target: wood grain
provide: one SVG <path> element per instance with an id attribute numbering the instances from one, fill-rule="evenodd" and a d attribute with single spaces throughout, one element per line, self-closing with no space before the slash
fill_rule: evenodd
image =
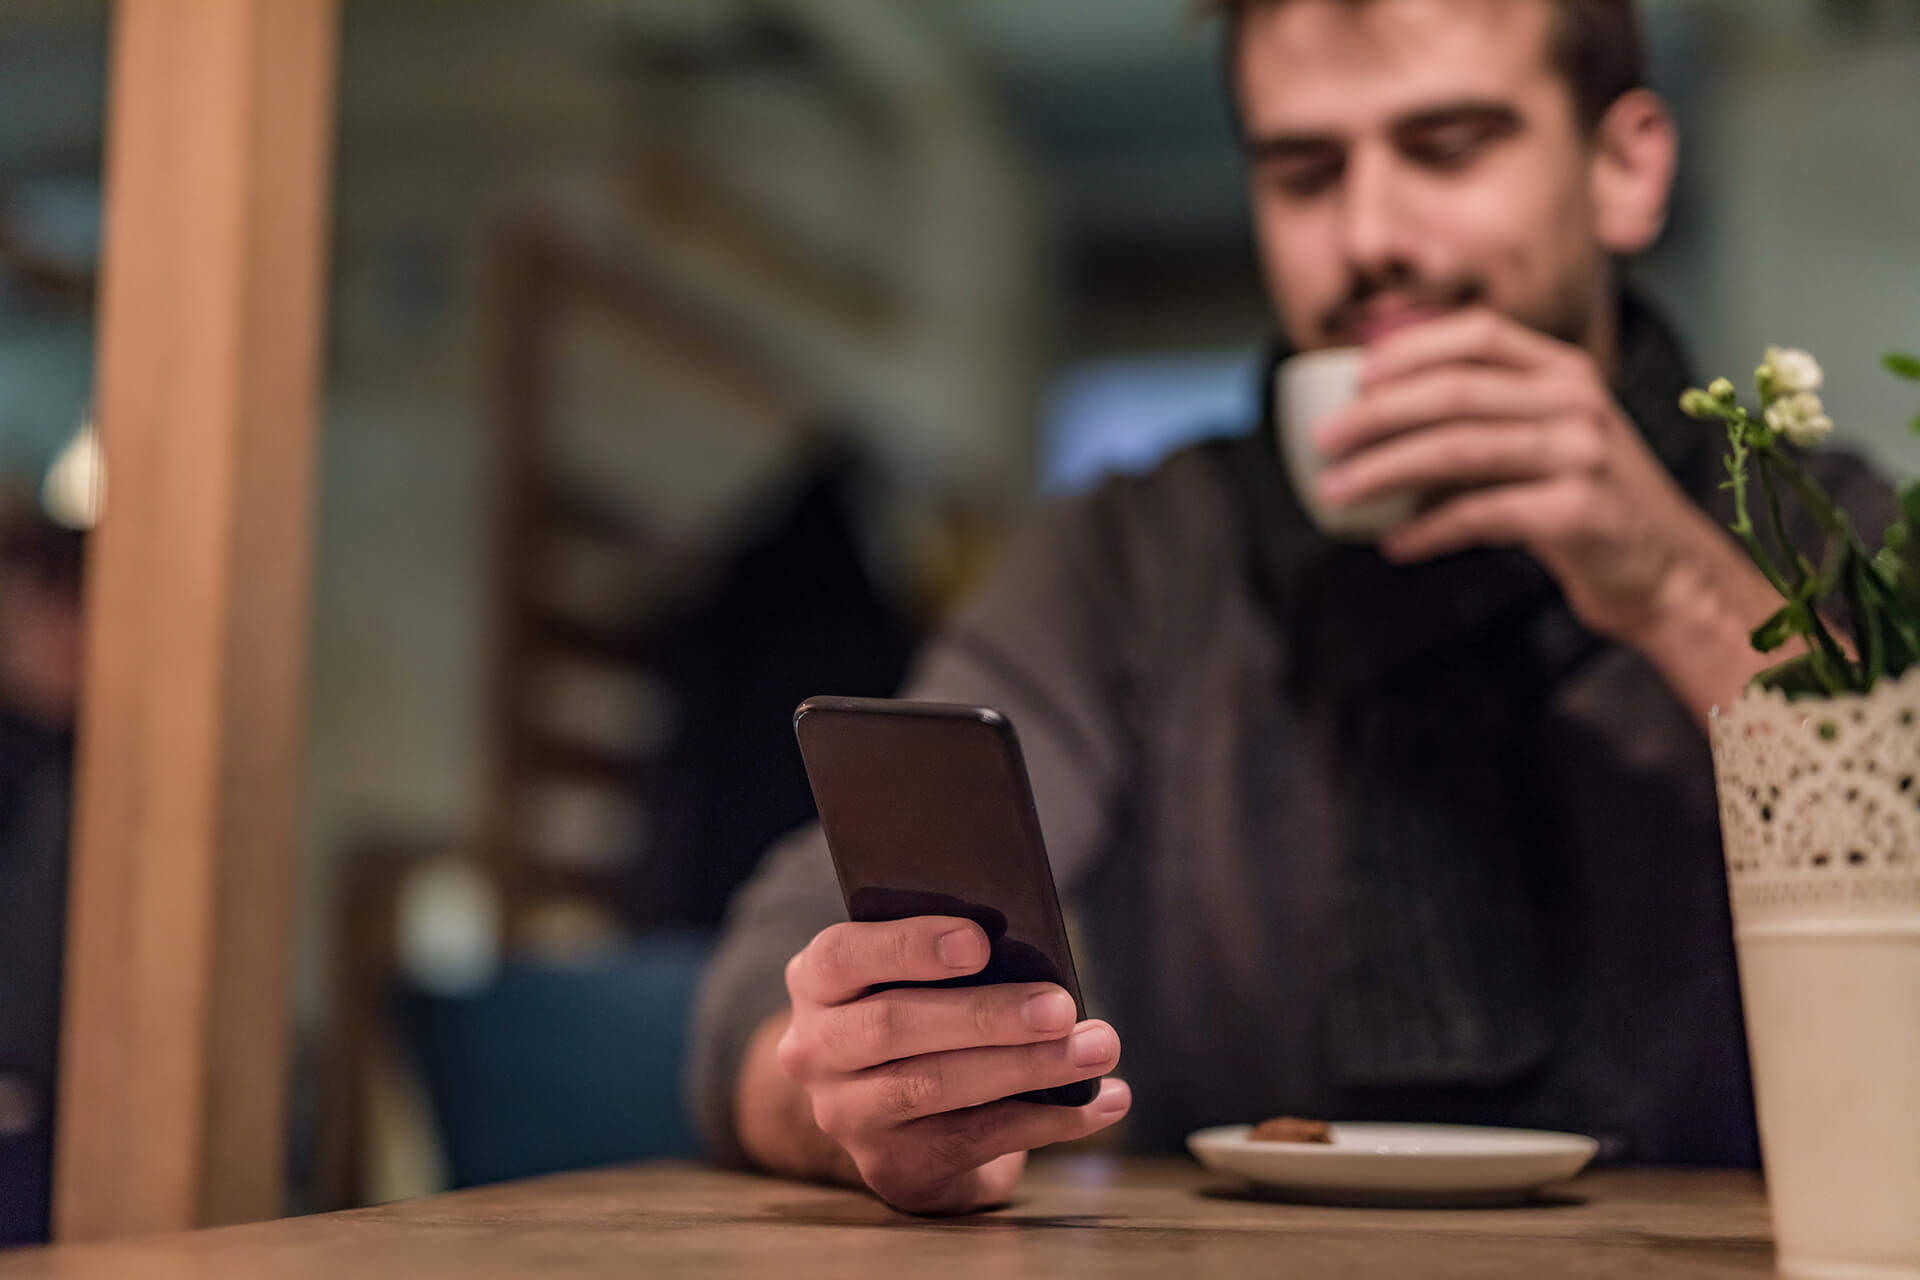
<path id="1" fill-rule="evenodd" d="M 700 1275 L 778 1275 L 784 1280 L 938 1275 L 1103 1277 L 1188 1280 L 1245 1275 L 1505 1277 L 1718 1277 L 1772 1272 L 1766 1205 L 1756 1176 L 1738 1173 L 1623 1171 L 1589 1175 L 1533 1206 L 1502 1210 L 1446 1211 L 1341 1210 L 1261 1202 L 1184 1162 L 1141 1162 L 1085 1157 L 1039 1165 L 1010 1209 L 940 1221 L 907 1218 L 858 1193 L 669 1165 L 568 1174 L 371 1209 L 104 1246 L 62 1247 L 0 1259 L 0 1280 L 139 1280 L 143 1277 L 440 1277 Z"/>
<path id="2" fill-rule="evenodd" d="M 108 211 L 101 310 L 98 414 L 109 479 L 104 517 L 89 546 L 86 643 L 56 1168 L 55 1232 L 63 1239 L 95 1239 L 273 1215 L 283 1187 L 288 943 L 306 630 L 307 574 L 333 91 L 335 0 L 119 0 L 114 13 L 107 155 Z"/>

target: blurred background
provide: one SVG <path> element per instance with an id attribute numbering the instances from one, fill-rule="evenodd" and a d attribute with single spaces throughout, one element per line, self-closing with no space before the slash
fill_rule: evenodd
<path id="1" fill-rule="evenodd" d="M 1256 410 L 1255 354 L 1269 332 L 1215 67 L 1215 36 L 1171 0 L 345 0 L 320 501 L 296 947 L 293 1208 L 328 1208 L 588 1163 L 693 1151 L 678 1083 L 687 1003 L 726 898 L 769 842 L 812 813 L 787 718 L 807 694 L 891 692 L 919 636 L 981 571 L 1024 508 L 1207 434 L 1246 430 Z M 1920 5 L 1906 0 L 1649 0 L 1655 80 L 1680 113 L 1687 151 L 1670 236 L 1637 270 L 1680 322 L 1702 371 L 1744 370 L 1768 342 L 1807 346 L 1824 360 L 1841 441 L 1903 471 L 1920 466 L 1902 388 L 1874 364 L 1882 348 L 1920 343 Z M 0 841 L 39 851 L 38 899 L 18 893 L 0 917 L 0 957 L 57 934 L 82 540 L 92 514 L 90 399 L 108 8 L 91 0 L 11 0 L 0 9 Z M 0 1146 L 35 1127 L 23 1052 L 0 1056 Z"/>

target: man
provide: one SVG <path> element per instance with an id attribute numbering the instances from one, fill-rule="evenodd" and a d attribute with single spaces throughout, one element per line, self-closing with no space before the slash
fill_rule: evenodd
<path id="1" fill-rule="evenodd" d="M 898 1208 L 961 1211 L 1005 1199 L 1032 1148 L 1088 1135 L 1126 1116 L 1140 1146 L 1171 1147 L 1190 1128 L 1278 1113 L 1521 1124 L 1593 1131 L 1613 1156 L 1647 1161 L 1753 1163 L 1755 1144 L 1703 720 L 1763 665 L 1746 636 L 1776 603 L 1712 512 L 1721 441 L 1674 409 L 1689 375 L 1667 330 L 1616 284 L 1616 262 L 1649 246 L 1661 230 L 1677 150 L 1670 116 L 1642 81 L 1629 0 L 1230 0 L 1222 9 L 1266 280 L 1291 349 L 1365 344 L 1362 394 L 1350 410 L 1312 428 L 1338 463 L 1322 477 L 1322 497 L 1343 504 L 1402 489 L 1432 496 L 1375 548 L 1327 543 L 1302 515 L 1267 429 L 1177 456 L 1153 474 L 1043 512 L 1017 552 L 926 653 L 905 696 L 996 705 L 1020 728 L 1057 877 L 1080 919 L 1093 1003 L 1114 1017 L 1075 1025 L 1063 993 L 1047 988 L 869 989 L 978 970 L 986 940 L 964 920 L 845 925 L 820 836 L 807 831 L 778 849 L 739 900 L 702 1001 L 692 1085 L 716 1150 L 781 1173 L 863 1182 Z M 1119 1060 L 1124 1027 L 1134 1089 L 1114 1079 L 1077 1111 L 1000 1100 L 1111 1069 Z M 1886 495 L 1842 460 L 1821 471 L 1871 528 Z"/>

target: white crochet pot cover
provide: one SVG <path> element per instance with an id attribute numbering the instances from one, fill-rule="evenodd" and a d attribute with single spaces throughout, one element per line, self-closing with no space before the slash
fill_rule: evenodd
<path id="1" fill-rule="evenodd" d="M 1776 692 L 1747 691 L 1730 708 L 1714 712 L 1712 737 L 1729 882 L 1737 924 L 1742 928 L 1798 920 L 1920 913 L 1920 667 L 1863 695 L 1792 703 Z"/>

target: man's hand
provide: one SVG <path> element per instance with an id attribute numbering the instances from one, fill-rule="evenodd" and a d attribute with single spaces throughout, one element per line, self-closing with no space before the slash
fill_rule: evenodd
<path id="1" fill-rule="evenodd" d="M 1396 331 L 1369 347 L 1356 403 L 1315 428 L 1316 441 L 1339 462 L 1321 475 L 1321 494 L 1330 503 L 1347 504 L 1397 490 L 1431 495 L 1424 510 L 1382 538 L 1381 551 L 1392 560 L 1418 561 L 1477 546 L 1522 547 L 1555 576 L 1575 613 L 1594 631 L 1637 648 L 1657 665 L 1698 718 L 1733 694 L 1769 660 L 1752 652 L 1746 634 L 1779 605 L 1763 576 L 1677 485 L 1615 402 L 1592 355 L 1485 308 L 1473 308 Z"/>
<path id="2" fill-rule="evenodd" d="M 916 1213 L 963 1212 L 1006 1201 L 1032 1148 L 1090 1135 L 1122 1118 L 1131 1103 L 1125 1084 L 1107 1079 L 1093 1103 L 1076 1109 L 1005 1100 L 1011 1094 L 1068 1084 L 1110 1071 L 1120 1058 L 1118 1034 L 1104 1021 L 1075 1022 L 1074 1002 L 1062 988 L 1048 983 L 961 988 L 900 988 L 870 994 L 876 984 L 943 980 L 978 972 L 989 960 L 987 938 L 975 924 L 962 919 L 927 917 L 895 922 L 837 925 L 822 932 L 790 962 L 785 973 L 793 1010 L 772 1049 L 779 1071 L 803 1090 L 814 1124 L 843 1151 L 860 1179 L 890 1205 Z M 819 1172 L 786 1167 L 778 1152 L 804 1146 L 791 1135 L 751 1133 L 742 1096 L 742 1139 L 756 1159 L 780 1172 Z M 767 1081 L 753 1081 L 752 1049 L 741 1086 L 766 1089 Z"/>

